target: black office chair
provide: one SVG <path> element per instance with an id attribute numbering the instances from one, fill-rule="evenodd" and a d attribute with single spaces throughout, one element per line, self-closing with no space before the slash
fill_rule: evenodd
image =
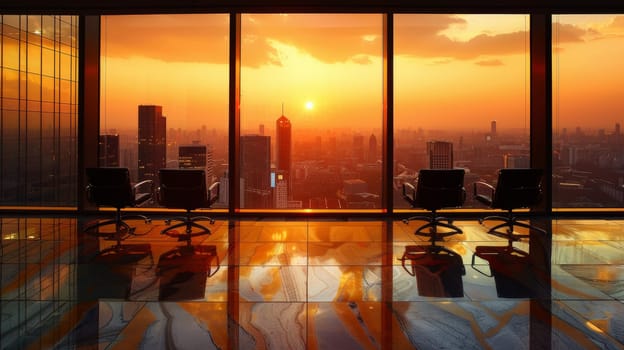
<path id="1" fill-rule="evenodd" d="M 499 170 L 497 183 L 495 187 L 487 183 L 480 181 L 474 183 L 474 198 L 478 201 L 488 206 L 493 209 L 501 209 L 507 211 L 507 216 L 492 215 L 478 220 L 482 223 L 487 220 L 502 220 L 502 223 L 489 229 L 489 233 L 509 238 L 518 239 L 529 235 L 520 235 L 514 234 L 514 226 L 518 226 L 536 230 L 545 233 L 543 229 L 534 226 L 527 223 L 518 221 L 518 217 L 514 216 L 513 210 L 524 208 L 531 208 L 538 204 L 542 198 L 542 189 L 541 184 L 543 173 L 542 169 L 528 168 L 511 168 Z M 507 227 L 506 233 L 499 232 L 498 229 Z"/>
<path id="2" fill-rule="evenodd" d="M 215 182 L 208 189 L 206 185 L 205 172 L 203 169 L 161 169 L 159 172 L 160 186 L 158 192 L 157 191 L 159 203 L 166 208 L 179 209 L 185 209 L 186 215 L 165 220 L 166 225 L 170 225 L 172 221 L 181 221 L 181 222 L 167 227 L 161 231 L 161 233 L 176 238 L 180 241 L 186 241 L 188 246 L 191 246 L 191 238 L 195 236 L 211 233 L 209 228 L 196 222 L 204 219 L 214 225 L 214 219 L 206 216 L 192 216 L 192 211 L 201 208 L 209 208 L 218 200 L 219 192 L 219 182 Z M 175 229 L 185 227 L 185 232 L 181 233 Z M 200 229 L 193 232 L 193 228 Z"/>
<path id="3" fill-rule="evenodd" d="M 85 232 L 93 233 L 111 240 L 117 240 L 118 246 L 121 240 L 131 234 L 135 234 L 135 227 L 130 226 L 125 220 L 132 219 L 141 219 L 150 224 L 151 219 L 143 215 L 135 213 L 122 215 L 122 209 L 128 207 L 139 207 L 145 204 L 152 198 L 153 190 L 153 182 L 150 180 L 145 180 L 132 185 L 128 168 L 110 167 L 86 168 L 87 185 L 86 188 L 87 196 L 90 201 L 98 206 L 107 206 L 116 208 L 116 218 L 98 222 L 85 228 Z M 115 224 L 115 232 L 91 232 L 100 227 Z"/>
<path id="4" fill-rule="evenodd" d="M 411 220 L 424 220 L 428 222 L 416 229 L 415 234 L 418 235 L 431 237 L 431 241 L 441 240 L 444 237 L 455 234 L 462 233 L 460 228 L 452 224 L 452 220 L 445 217 L 437 216 L 437 210 L 445 208 L 458 207 L 462 206 L 466 197 L 466 192 L 463 184 L 465 171 L 462 169 L 420 169 L 416 186 L 410 183 L 403 184 L 403 197 L 414 208 L 422 208 L 431 212 L 431 216 L 415 216 L 402 220 L 406 224 Z M 443 227 L 451 230 L 447 232 L 438 232 L 437 227 Z M 428 227 L 429 233 L 423 232 Z"/>

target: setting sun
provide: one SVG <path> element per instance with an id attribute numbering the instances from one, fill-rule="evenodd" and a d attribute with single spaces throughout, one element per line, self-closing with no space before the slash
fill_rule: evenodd
<path id="1" fill-rule="evenodd" d="M 312 101 L 307 101 L 305 104 L 305 108 L 308 110 L 312 110 L 314 107 L 314 102 Z"/>

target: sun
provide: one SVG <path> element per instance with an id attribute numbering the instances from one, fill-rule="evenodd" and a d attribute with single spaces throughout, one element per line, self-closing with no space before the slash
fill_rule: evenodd
<path id="1" fill-rule="evenodd" d="M 311 110 L 314 109 L 314 102 L 312 101 L 309 101 L 305 102 L 305 107 L 307 110 Z"/>

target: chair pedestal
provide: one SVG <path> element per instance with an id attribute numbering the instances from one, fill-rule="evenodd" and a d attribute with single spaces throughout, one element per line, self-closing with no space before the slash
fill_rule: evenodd
<path id="1" fill-rule="evenodd" d="M 190 247 L 192 237 L 202 235 L 211 234 L 211 230 L 207 227 L 196 222 L 199 221 L 209 221 L 210 224 L 214 224 L 215 220 L 209 217 L 203 216 L 191 216 L 191 211 L 187 210 L 186 216 L 180 217 L 176 217 L 165 220 L 165 222 L 168 226 L 173 221 L 181 221 L 178 223 L 167 227 L 161 231 L 161 233 L 171 237 L 176 238 L 180 241 L 186 241 Z M 175 230 L 182 227 L 186 228 L 183 234 Z M 193 232 L 193 228 L 201 230 Z"/>
<path id="2" fill-rule="evenodd" d="M 527 228 L 530 230 L 535 230 L 540 232 L 546 235 L 546 231 L 540 228 L 530 224 L 520 221 L 519 222 L 519 218 L 513 215 L 512 210 L 508 210 L 508 216 L 494 215 L 478 219 L 480 224 L 487 220 L 494 220 L 503 221 L 503 222 L 489 229 L 488 233 L 504 238 L 507 238 L 514 241 L 517 241 L 523 238 L 527 238 L 530 236 L 527 234 L 518 234 L 514 233 L 514 226 L 517 226 Z M 500 232 L 499 228 L 507 228 L 504 232 Z"/>
<path id="3" fill-rule="evenodd" d="M 436 215 L 436 210 L 431 211 L 431 216 L 415 216 L 402 220 L 406 225 L 412 220 L 420 220 L 427 221 L 427 223 L 417 228 L 414 233 L 416 235 L 430 237 L 430 241 L 434 242 L 437 241 L 442 241 L 444 237 L 463 233 L 463 231 L 458 227 L 452 224 L 452 219 Z M 451 231 L 443 232 L 438 232 L 437 227 L 443 227 L 448 229 Z M 428 232 L 424 231 L 428 228 Z"/>
<path id="4" fill-rule="evenodd" d="M 151 219 L 143 215 L 137 214 L 131 214 L 121 215 L 121 208 L 117 208 L 115 219 L 104 220 L 88 226 L 84 230 L 86 233 L 109 240 L 113 240 L 117 241 L 117 245 L 120 245 L 122 241 L 130 235 L 135 235 L 136 227 L 131 226 L 123 220 L 136 219 L 142 219 L 147 224 L 151 223 Z M 115 231 L 113 232 L 100 233 L 97 229 L 104 226 L 112 225 L 115 224 Z"/>

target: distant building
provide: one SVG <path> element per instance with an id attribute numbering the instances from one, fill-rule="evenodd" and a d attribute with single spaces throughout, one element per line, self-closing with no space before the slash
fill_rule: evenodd
<path id="1" fill-rule="evenodd" d="M 453 169 L 453 143 L 449 142 L 441 141 L 428 141 L 427 144 L 427 153 L 429 161 L 429 169 Z"/>
<path id="2" fill-rule="evenodd" d="M 288 187 L 288 182 L 285 175 L 283 171 L 277 170 L 272 176 L 272 184 L 274 188 L 274 198 L 275 208 L 282 209 L 289 208 L 289 204 L 288 195 L 289 194 Z"/>
<path id="3" fill-rule="evenodd" d="M 259 209 L 272 207 L 272 203 L 270 175 L 271 171 L 270 154 L 270 137 L 259 135 L 244 135 L 240 137 L 240 151 L 241 197 L 241 207 Z"/>
<path id="4" fill-rule="evenodd" d="M 206 173 L 206 179 L 208 186 L 214 181 L 214 165 L 212 148 L 208 145 L 203 145 L 199 144 L 199 140 L 190 145 L 181 145 L 178 149 L 178 164 L 179 168 L 204 169 Z"/>
<path id="5" fill-rule="evenodd" d="M 504 156 L 504 167 L 507 168 L 529 168 L 530 166 L 530 157 L 527 155 L 517 155 L 507 154 L 505 155 Z"/>
<path id="6" fill-rule="evenodd" d="M 99 136 L 99 167 L 120 167 L 120 144 L 119 135 L 104 134 Z"/>
<path id="7" fill-rule="evenodd" d="M 374 134 L 371 134 L 369 138 L 368 160 L 368 163 L 375 163 L 377 160 L 377 142 L 376 138 Z"/>
<path id="8" fill-rule="evenodd" d="M 282 179 L 281 178 L 282 185 L 285 184 L 286 193 L 287 199 L 290 199 L 292 195 L 292 183 L 291 179 L 292 169 L 292 128 L 290 120 L 282 114 L 276 121 L 276 135 L 275 152 L 276 168 Z M 284 209 L 286 205 L 284 202 Z"/>
<path id="9" fill-rule="evenodd" d="M 357 134 L 353 136 L 353 146 L 352 144 L 353 157 L 358 161 L 364 161 L 364 137 L 361 135 Z"/>
<path id="10" fill-rule="evenodd" d="M 150 105 L 139 105 L 138 110 L 138 171 L 139 181 L 146 180 L 153 180 L 156 187 L 159 185 L 158 176 L 158 170 L 166 167 L 166 119 L 162 114 L 162 106 Z"/>

